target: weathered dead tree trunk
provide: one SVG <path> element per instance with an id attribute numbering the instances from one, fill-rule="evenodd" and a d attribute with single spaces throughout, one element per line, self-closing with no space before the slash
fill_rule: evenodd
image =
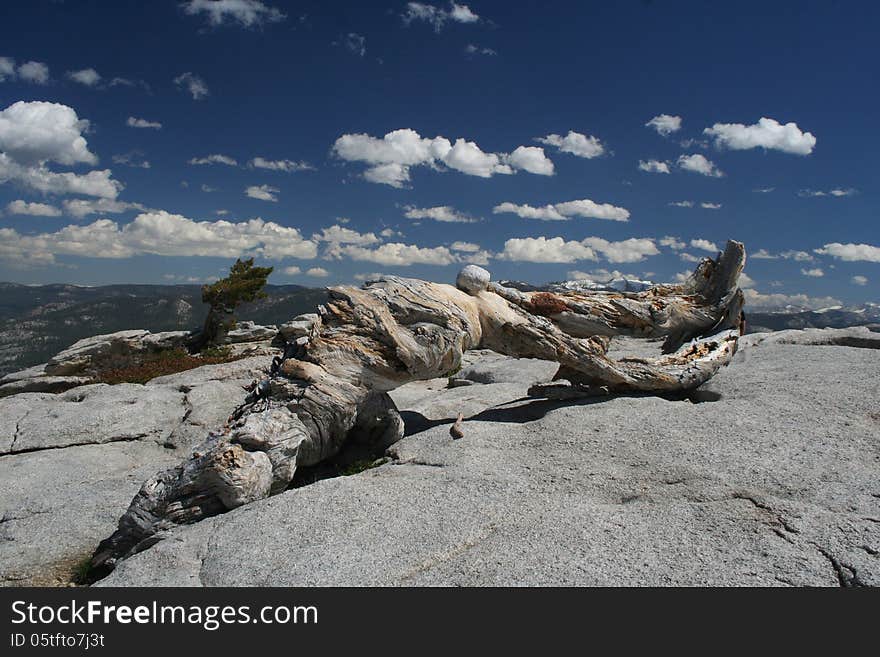
<path id="1" fill-rule="evenodd" d="M 557 378 L 569 380 L 577 394 L 632 391 L 653 392 L 687 391 L 701 385 L 731 359 L 739 335 L 743 297 L 736 283 L 745 261 L 743 245 L 732 240 L 717 260 L 705 259 L 686 284 L 654 287 L 640 293 L 520 292 L 492 283 L 486 271 L 470 265 L 460 272 L 456 286 L 388 276 L 361 289 L 346 286 L 330 288 L 330 300 L 272 370 L 276 375 L 259 385 L 220 433 L 210 435 L 187 460 L 145 482 L 119 523 L 117 531 L 100 545 L 92 560 L 93 574 L 100 575 L 112 569 L 117 561 L 158 541 L 165 530 L 220 513 L 287 489 L 298 466 L 314 465 L 337 454 L 347 441 L 359 441 L 376 448 L 388 447 L 403 436 L 403 422 L 387 392 L 411 381 L 446 376 L 459 368 L 464 351 L 484 347 L 510 356 L 539 358 L 560 362 Z M 606 356 L 609 339 L 613 336 L 666 337 L 665 354 L 658 359 L 611 359 Z"/>

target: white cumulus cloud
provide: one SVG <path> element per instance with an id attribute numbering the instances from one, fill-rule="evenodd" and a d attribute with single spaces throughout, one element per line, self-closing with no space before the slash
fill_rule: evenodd
<path id="1" fill-rule="evenodd" d="M 316 168 L 305 161 L 295 161 L 287 159 L 275 160 L 271 160 L 260 157 L 255 157 L 247 164 L 251 168 L 257 168 L 278 171 L 291 172 L 313 170 Z"/>
<path id="2" fill-rule="evenodd" d="M 388 133 L 380 139 L 366 134 L 345 134 L 338 138 L 333 147 L 333 153 L 344 161 L 365 163 L 370 166 L 363 174 L 368 181 L 402 188 L 410 179 L 410 168 L 414 166 L 427 166 L 440 171 L 444 166 L 471 176 L 488 177 L 498 174 L 510 175 L 518 169 L 541 175 L 553 175 L 553 165 L 541 148 L 520 146 L 509 154 L 484 152 L 475 142 L 459 138 L 453 143 L 445 137 L 423 138 L 416 131 L 409 129 L 400 129 Z"/>
<path id="3" fill-rule="evenodd" d="M 738 279 L 738 286 L 743 289 L 754 288 L 756 283 L 749 275 L 744 272 L 741 272 Z"/>
<path id="4" fill-rule="evenodd" d="M 509 202 L 503 202 L 493 208 L 493 214 L 511 213 L 523 218 L 546 220 L 568 220 L 575 216 L 625 222 L 629 220 L 630 212 L 624 208 L 605 203 L 600 204 L 588 199 L 579 200 L 550 204 L 539 207 L 534 207 L 527 204 L 520 205 Z"/>
<path id="5" fill-rule="evenodd" d="M 113 77 L 108 84 L 109 87 L 123 86 L 130 87 L 139 87 L 150 94 L 151 91 L 151 87 L 146 81 L 138 79 L 139 80 L 135 80 L 119 77 Z"/>
<path id="6" fill-rule="evenodd" d="M 570 263 L 582 260 L 598 261 L 600 255 L 613 263 L 624 263 L 639 262 L 647 256 L 659 254 L 654 241 L 647 238 L 633 238 L 617 242 L 613 242 L 597 237 L 589 237 L 581 241 L 572 240 L 568 241 L 561 237 L 548 238 L 540 235 L 540 237 L 516 238 L 509 239 L 505 242 L 503 251 L 499 257 L 506 260 L 540 263 Z"/>
<path id="7" fill-rule="evenodd" d="M 557 134 L 551 134 L 544 137 L 535 138 L 535 140 L 546 145 L 554 146 L 562 152 L 569 153 L 583 158 L 590 159 L 598 157 L 605 153 L 605 148 L 599 139 L 593 136 L 589 136 L 569 130 L 565 137 Z"/>
<path id="8" fill-rule="evenodd" d="M 490 259 L 496 256 L 492 253 L 483 249 L 473 252 L 462 251 L 460 257 L 462 263 L 474 264 L 482 266 L 488 265 Z"/>
<path id="9" fill-rule="evenodd" d="M 493 153 L 486 153 L 474 142 L 459 138 L 452 147 L 443 155 L 442 161 L 451 168 L 469 175 L 487 178 L 495 174 L 513 174 L 511 167 L 503 163 L 503 156 Z"/>
<path id="10" fill-rule="evenodd" d="M 687 247 L 687 244 L 683 241 L 676 237 L 670 236 L 666 236 L 659 240 L 660 246 L 666 246 L 676 251 L 681 250 Z"/>
<path id="11" fill-rule="evenodd" d="M 857 261 L 880 262 L 880 247 L 865 244 L 845 243 L 829 243 L 818 249 L 814 249 L 814 252 L 823 255 L 828 255 L 846 261 Z"/>
<path id="12" fill-rule="evenodd" d="M 201 100 L 209 95 L 209 90 L 204 80 L 191 72 L 185 72 L 173 79 L 174 83 L 178 88 L 187 90 L 194 100 Z"/>
<path id="13" fill-rule="evenodd" d="M 150 162 L 144 159 L 142 152 L 134 150 L 128 153 L 114 155 L 112 159 L 114 163 L 137 168 L 149 169 L 151 166 Z"/>
<path id="14" fill-rule="evenodd" d="M 671 173 L 669 163 L 664 161 L 661 161 L 654 159 L 648 160 L 639 160 L 638 169 L 646 172 L 661 173 L 667 174 Z"/>
<path id="15" fill-rule="evenodd" d="M 654 117 L 644 125 L 647 127 L 653 128 L 657 133 L 663 136 L 667 136 L 681 129 L 682 119 L 680 116 L 661 114 Z"/>
<path id="16" fill-rule="evenodd" d="M 16 75 L 15 66 L 15 62 L 12 58 L 6 57 L 0 57 L 0 82 L 4 82 L 8 79 L 14 79 Z"/>
<path id="17" fill-rule="evenodd" d="M 278 200 L 276 195 L 280 190 L 274 187 L 263 184 L 265 185 L 254 186 L 250 186 L 245 189 L 245 193 L 248 197 L 260 200 L 272 202 L 277 202 Z"/>
<path id="18" fill-rule="evenodd" d="M 588 237 L 581 242 L 594 249 L 612 263 L 628 263 L 639 262 L 648 256 L 656 255 L 660 253 L 652 239 L 648 238 L 632 238 L 615 242 L 596 237 Z"/>
<path id="19" fill-rule="evenodd" d="M 23 166 L 17 163 L 4 153 L 0 153 L 0 184 L 8 182 L 16 182 L 28 188 L 42 193 L 63 195 L 72 194 L 79 194 L 107 198 L 115 198 L 123 188 L 122 184 L 112 178 L 112 172 L 108 169 L 91 171 L 82 175 L 69 172 L 57 173 L 49 170 L 45 165 Z"/>
<path id="20" fill-rule="evenodd" d="M 409 266 L 415 264 L 446 265 L 459 262 L 459 258 L 446 247 L 424 247 L 394 242 L 372 248 L 355 245 L 332 245 L 325 253 L 325 257 L 337 259 L 346 256 L 357 261 L 371 262 L 388 266 Z"/>
<path id="21" fill-rule="evenodd" d="M 60 216 L 62 213 L 60 209 L 54 206 L 47 204 L 35 202 L 26 202 L 22 200 L 16 200 L 7 204 L 6 209 L 7 213 L 13 215 L 41 216 L 48 217 L 53 217 Z"/>
<path id="22" fill-rule="evenodd" d="M 82 218 L 94 214 L 116 214 L 131 210 L 136 210 L 143 211 L 147 209 L 139 203 L 132 203 L 106 198 L 100 198 L 93 200 L 75 199 L 63 201 L 63 205 L 65 213 L 76 218 Z"/>
<path id="23" fill-rule="evenodd" d="M 396 188 L 402 188 L 410 181 L 409 166 L 393 163 L 372 166 L 363 173 L 363 178 L 369 182 L 380 184 L 386 184 Z"/>
<path id="24" fill-rule="evenodd" d="M 718 246 L 713 242 L 703 239 L 692 239 L 690 242 L 691 247 L 694 248 L 714 253 L 718 252 L 719 250 Z"/>
<path id="25" fill-rule="evenodd" d="M 110 198 L 115 198 L 124 186 L 111 178 L 111 170 L 91 171 L 85 174 L 51 171 L 46 164 L 53 162 L 64 165 L 97 164 L 97 157 L 90 151 L 83 133 L 88 129 L 89 121 L 79 119 L 75 111 L 66 105 L 39 101 L 19 101 L 0 112 L 0 183 L 15 182 L 25 187 L 47 194 L 80 194 Z"/>
<path id="26" fill-rule="evenodd" d="M 703 131 L 706 135 L 714 138 L 716 147 L 737 150 L 746 150 L 756 148 L 760 148 L 801 155 L 807 155 L 813 152 L 817 140 L 811 133 L 801 131 L 795 122 L 790 122 L 783 125 L 773 119 L 762 117 L 756 124 L 746 125 L 737 123 L 729 124 L 717 123 Z"/>
<path id="27" fill-rule="evenodd" d="M 406 11 L 401 15 L 405 25 L 418 21 L 425 22 L 432 25 L 436 32 L 440 32 L 447 22 L 468 23 L 477 23 L 481 18 L 466 5 L 453 2 L 449 3 L 448 9 L 422 2 L 407 2 Z"/>
<path id="28" fill-rule="evenodd" d="M 501 259 L 515 261 L 541 263 L 570 263 L 582 260 L 590 260 L 597 261 L 598 257 L 593 249 L 577 241 L 567 241 L 560 237 L 549 238 L 542 237 L 516 238 L 508 239 L 504 244 L 504 249 L 500 256 Z"/>
<path id="29" fill-rule="evenodd" d="M 102 79 L 99 73 L 93 68 L 84 69 L 73 71 L 68 71 L 66 74 L 67 78 L 82 85 L 90 87 L 94 87 L 98 85 Z"/>
<path id="30" fill-rule="evenodd" d="M 47 65 L 41 62 L 31 61 L 26 62 L 17 67 L 14 59 L 9 57 L 0 57 L 0 82 L 11 80 L 20 79 L 24 81 L 42 85 L 48 84 L 49 80 L 49 69 Z"/>
<path id="31" fill-rule="evenodd" d="M 221 164 L 229 166 L 237 166 L 238 162 L 234 158 L 221 154 L 213 154 L 199 158 L 191 158 L 187 163 L 191 165 L 204 165 Z"/>
<path id="32" fill-rule="evenodd" d="M 411 219 L 429 219 L 441 222 L 454 223 L 473 223 L 479 220 L 460 212 L 449 206 L 438 206 L 427 208 L 420 208 L 412 206 L 405 206 L 404 217 Z"/>
<path id="33" fill-rule="evenodd" d="M 828 191 L 806 189 L 798 191 L 798 196 L 807 198 L 826 197 L 847 197 L 857 194 L 858 190 L 851 188 L 835 188 Z"/>
<path id="34" fill-rule="evenodd" d="M 533 174 L 549 176 L 554 174 L 554 166 L 552 161 L 547 158 L 542 148 L 535 147 L 519 146 L 508 156 L 504 159 L 508 164 L 515 169 L 523 170 Z"/>
<path id="35" fill-rule="evenodd" d="M 48 84 L 49 80 L 49 69 L 47 65 L 43 63 L 35 61 L 28 61 L 18 67 L 17 72 L 19 78 L 32 83 L 42 85 Z"/>
<path id="36" fill-rule="evenodd" d="M 210 26 L 218 26 L 223 24 L 227 21 L 240 24 L 245 27 L 250 27 L 283 21 L 286 17 L 280 10 L 274 7 L 268 6 L 259 0 L 188 0 L 181 5 L 185 13 L 189 15 L 204 14 Z"/>
<path id="37" fill-rule="evenodd" d="M 689 155 L 683 155 L 678 158 L 677 162 L 679 167 L 684 170 L 701 174 L 702 175 L 713 177 L 721 177 L 725 174 L 719 170 L 716 165 L 701 154 L 693 154 Z"/>
<path id="38" fill-rule="evenodd" d="M 465 53 L 472 55 L 496 56 L 498 53 L 493 49 L 488 47 L 480 46 L 473 44 L 468 44 L 465 48 Z"/>
<path id="39" fill-rule="evenodd" d="M 801 271 L 802 275 L 810 277 L 823 277 L 824 273 L 823 269 L 816 267 L 818 268 L 804 269 L 802 267 Z"/>
<path id="40" fill-rule="evenodd" d="M 0 229 L 0 255 L 21 258 L 36 256 L 45 262 L 52 262 L 57 255 L 71 255 L 95 258 L 126 258 L 137 255 L 148 254 L 167 256 L 198 256 L 231 258 L 246 255 L 278 259 L 288 257 L 311 259 L 317 257 L 317 243 L 304 239 L 299 231 L 257 218 L 236 224 L 225 220 L 197 222 L 183 216 L 160 211 L 139 214 L 130 224 L 121 225 L 109 219 L 100 219 L 88 225 L 69 225 L 55 232 L 25 235 L 8 228 Z"/>
<path id="41" fill-rule="evenodd" d="M 868 278 L 862 275 L 854 275 L 851 279 L 852 283 L 859 286 L 865 286 L 868 282 Z"/>
<path id="42" fill-rule="evenodd" d="M 321 232 L 312 235 L 313 241 L 328 242 L 334 244 L 346 244 L 367 245 L 377 243 L 381 241 L 374 233 L 361 233 L 337 224 L 329 227 L 323 228 Z"/>
<path id="43" fill-rule="evenodd" d="M 97 163 L 97 157 L 89 151 L 87 142 L 83 135 L 89 126 L 88 120 L 80 120 L 72 108 L 65 105 L 40 101 L 18 101 L 0 112 L 0 150 L 22 164 L 32 164 L 51 161 L 66 165 Z"/>
<path id="44" fill-rule="evenodd" d="M 794 250 L 787 250 L 779 254 L 781 258 L 788 260 L 803 261 L 811 261 L 815 259 L 812 255 L 804 251 Z"/>
<path id="45" fill-rule="evenodd" d="M 367 51 L 366 46 L 366 38 L 362 35 L 352 32 L 346 34 L 341 40 L 341 44 L 352 53 L 360 57 L 364 57 Z M 334 42 L 334 44 L 338 44 L 340 42 Z"/>
<path id="46" fill-rule="evenodd" d="M 140 118 L 129 116 L 125 124 L 129 127 L 147 129 L 161 129 L 162 125 L 160 122 L 150 121 Z"/>
<path id="47" fill-rule="evenodd" d="M 814 256 L 804 251 L 794 250 L 788 250 L 775 254 L 769 252 L 765 249 L 759 249 L 749 257 L 756 259 L 765 259 L 770 260 L 779 259 L 792 260 L 800 262 L 806 262 L 815 260 Z"/>

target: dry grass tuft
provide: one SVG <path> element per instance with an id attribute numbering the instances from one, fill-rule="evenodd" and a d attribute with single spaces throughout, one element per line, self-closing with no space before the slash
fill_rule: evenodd
<path id="1" fill-rule="evenodd" d="M 96 382 L 111 384 L 126 383 L 144 383 L 156 377 L 177 373 L 206 365 L 230 362 L 240 359 L 242 356 L 231 356 L 228 350 L 214 349 L 195 355 L 188 353 L 185 349 L 177 348 L 142 354 L 128 355 L 124 357 L 119 357 L 100 364 L 95 376 Z"/>

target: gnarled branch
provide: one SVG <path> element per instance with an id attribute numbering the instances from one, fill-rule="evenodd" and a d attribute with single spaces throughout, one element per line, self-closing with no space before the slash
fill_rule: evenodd
<path id="1" fill-rule="evenodd" d="M 484 347 L 510 356 L 540 358 L 561 363 L 557 378 L 566 378 L 580 390 L 667 392 L 690 390 L 704 382 L 732 358 L 739 334 L 743 297 L 735 284 L 746 260 L 743 245 L 732 240 L 717 260 L 706 259 L 684 285 L 660 285 L 641 292 L 520 292 L 491 282 L 487 271 L 473 266 L 464 267 L 454 286 L 389 276 L 360 288 L 345 286 L 330 288 L 330 301 L 300 323 L 300 336 L 286 348 L 285 358 L 273 365 L 273 378 L 261 383 L 232 416 L 223 431 L 209 436 L 186 461 L 146 482 L 120 520 L 118 530 L 100 545 L 91 562 L 96 576 L 112 569 L 117 561 L 157 542 L 164 531 L 176 525 L 194 522 L 287 489 L 298 466 L 314 465 L 337 454 L 347 441 L 357 441 L 383 449 L 403 436 L 403 422 L 387 392 L 408 382 L 445 376 L 459 368 L 464 351 Z M 606 353 L 610 336 L 666 337 L 665 355 L 655 359 L 610 359 Z"/>

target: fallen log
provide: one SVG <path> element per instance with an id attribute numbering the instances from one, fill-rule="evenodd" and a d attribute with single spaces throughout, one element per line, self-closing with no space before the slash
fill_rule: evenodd
<path id="1" fill-rule="evenodd" d="M 561 364 L 556 378 L 569 381 L 574 394 L 606 394 L 637 391 L 663 393 L 691 390 L 707 380 L 732 358 L 740 332 L 743 296 L 736 283 L 746 259 L 742 243 L 730 241 L 717 259 L 705 259 L 685 284 L 657 286 L 641 292 L 519 292 L 491 281 L 488 271 L 469 265 L 461 271 L 454 286 L 389 276 L 360 288 L 345 286 L 329 288 L 330 299 L 309 322 L 305 331 L 272 366 L 273 377 L 258 384 L 220 432 L 212 434 L 183 462 L 145 482 L 120 520 L 116 532 L 101 543 L 92 558 L 92 577 L 101 578 L 119 561 L 156 543 L 172 527 L 194 522 L 286 490 L 298 467 L 314 465 L 335 456 L 347 442 L 357 442 L 374 449 L 385 449 L 403 436 L 404 424 L 387 392 L 409 382 L 448 376 L 459 368 L 464 351 L 484 347 L 506 355 L 551 360 Z M 666 337 L 663 356 L 655 359 L 610 359 L 606 354 L 611 336 Z"/>

